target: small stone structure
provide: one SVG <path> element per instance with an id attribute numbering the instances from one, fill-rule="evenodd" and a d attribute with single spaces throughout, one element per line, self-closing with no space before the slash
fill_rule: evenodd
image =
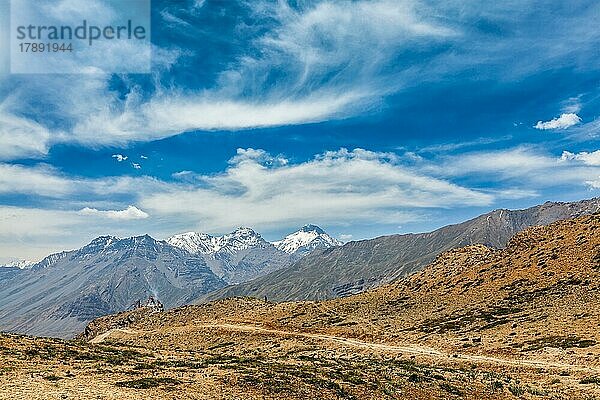
<path id="1" fill-rule="evenodd" d="M 153 311 L 156 312 L 160 312 L 164 311 L 164 306 L 159 300 L 154 298 L 153 296 L 149 296 L 149 297 L 144 304 L 141 300 L 139 300 L 130 307 L 133 309 L 145 308 L 149 308 Z"/>

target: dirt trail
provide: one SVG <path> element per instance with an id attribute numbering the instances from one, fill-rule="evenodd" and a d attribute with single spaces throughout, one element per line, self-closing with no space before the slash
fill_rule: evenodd
<path id="1" fill-rule="evenodd" d="M 222 324 L 203 324 L 198 327 L 233 330 L 248 332 L 266 333 L 279 335 L 303 337 L 334 342 L 349 346 L 365 348 L 390 352 L 427 356 L 483 363 L 481 362 L 524 367 L 543 368 L 576 371 L 592 372 L 599 373 L 600 367 L 591 367 L 539 360 L 512 360 L 488 356 L 472 355 L 467 354 L 447 353 L 432 348 L 414 345 L 406 346 L 396 346 L 362 341 L 355 339 L 322 334 L 316 334 L 300 332 L 292 332 L 266 328 L 250 325 Z"/>
<path id="2" fill-rule="evenodd" d="M 399 353 L 449 359 L 457 361 L 467 361 L 475 363 L 487 363 L 520 367 L 538 368 L 600 373 L 600 367 L 584 366 L 538 360 L 506 359 L 488 356 L 452 353 L 448 353 L 431 348 L 415 345 L 396 346 L 363 341 L 355 339 L 331 335 L 300 332 L 292 332 L 244 324 L 209 324 L 197 323 L 188 328 L 220 329 L 261 334 L 270 334 L 284 336 L 302 337 L 337 343 L 352 347 L 357 347 L 395 353 Z M 143 333 L 130 329 L 112 329 L 92 339 L 90 343 L 96 344 L 102 342 L 114 333 L 133 335 Z"/>
<path id="3" fill-rule="evenodd" d="M 130 329 L 125 328 L 127 329 L 114 328 L 107 331 L 93 338 L 88 342 L 91 344 L 100 344 L 110 336 L 117 332 L 130 335 L 135 335 L 139 333 L 140 332 Z"/>

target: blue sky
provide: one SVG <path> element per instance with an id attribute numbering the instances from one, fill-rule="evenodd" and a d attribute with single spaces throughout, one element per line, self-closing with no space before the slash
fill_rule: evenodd
<path id="1" fill-rule="evenodd" d="M 600 58 L 599 3 L 591 1 L 508 1 L 482 4 L 476 1 L 363 0 L 359 1 L 152 1 L 152 74 L 92 74 L 10 75 L 6 40 L 0 40 L 0 205 L 0 260 L 39 258 L 52 251 L 77 247 L 102 234 L 125 236 L 147 233 L 159 238 L 190 230 L 219 234 L 243 225 L 254 228 L 274 240 L 306 223 L 318 224 L 336 237 L 351 240 L 387 234 L 429 230 L 498 208 L 522 208 L 548 201 L 569 201 L 597 196 L 600 188 L 599 97 Z M 61 0 L 61 10 L 79 9 L 76 0 Z M 0 16 L 7 22 L 7 0 L 0 0 Z"/>

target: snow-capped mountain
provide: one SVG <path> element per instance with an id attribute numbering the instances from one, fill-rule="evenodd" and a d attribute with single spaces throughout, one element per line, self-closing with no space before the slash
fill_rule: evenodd
<path id="1" fill-rule="evenodd" d="M 27 260 L 19 260 L 17 261 L 13 261 L 0 266 L 0 267 L 9 268 L 16 268 L 21 269 L 21 270 L 30 268 L 38 262 Z"/>
<path id="2" fill-rule="evenodd" d="M 326 249 L 328 248 L 342 245 L 342 243 L 330 236 L 318 226 L 312 225 L 305 225 L 299 230 L 287 236 L 283 239 L 272 243 L 276 248 L 289 254 L 304 255 L 317 249 Z"/>
<path id="3" fill-rule="evenodd" d="M 239 228 L 220 237 L 199 233 L 187 233 L 173 236 L 166 241 L 156 240 L 147 235 L 120 239 L 114 236 L 100 236 L 79 249 L 52 254 L 37 263 L 16 263 L 0 270 L 0 326 L 5 330 L 24 333 L 67 337 L 81 330 L 89 320 L 102 315 L 123 311 L 139 300 L 143 300 L 150 295 L 160 300 L 167 308 L 189 303 L 211 291 L 219 289 L 228 284 L 239 284 L 290 266 L 311 249 L 340 244 L 317 227 L 307 226 L 280 242 L 291 243 L 279 249 L 250 228 Z"/>
<path id="4" fill-rule="evenodd" d="M 203 233 L 190 232 L 173 236 L 165 240 L 171 245 L 185 250 L 191 253 L 203 256 L 212 271 L 220 278 L 231 284 L 241 283 L 289 265 L 293 260 L 289 255 L 276 249 L 272 244 L 263 239 L 261 235 L 250 228 L 241 227 L 230 233 L 220 236 L 214 236 Z"/>
<path id="5" fill-rule="evenodd" d="M 262 238 L 262 236 L 250 228 L 241 227 L 230 233 L 218 238 L 218 252 L 226 252 L 232 254 L 234 254 L 240 251 L 255 248 L 266 248 L 272 245 Z"/>
<path id="6" fill-rule="evenodd" d="M 216 253 L 218 246 L 218 238 L 204 233 L 188 232 L 187 233 L 179 234 L 173 236 L 166 239 L 167 243 L 179 248 L 183 249 L 191 253 L 198 253 L 207 255 Z"/>
<path id="7" fill-rule="evenodd" d="M 234 254 L 240 251 L 260 247 L 268 247 L 269 243 L 262 238 L 260 234 L 257 233 L 250 228 L 241 227 L 230 233 L 222 236 L 213 236 L 203 233 L 191 232 L 175 235 L 167 239 L 167 243 L 185 250 L 191 253 L 198 253 L 206 255 L 213 255 L 217 253 L 225 253 Z"/>

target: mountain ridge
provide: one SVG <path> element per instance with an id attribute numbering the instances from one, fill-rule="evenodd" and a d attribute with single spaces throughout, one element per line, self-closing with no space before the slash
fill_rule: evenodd
<path id="1" fill-rule="evenodd" d="M 315 250 L 338 245 L 340 243 L 328 235 L 320 228 L 314 225 L 306 225 L 299 230 L 289 235 L 280 241 L 271 243 L 267 241 L 258 233 L 251 228 L 245 227 L 240 227 L 230 233 L 219 236 L 213 236 L 205 233 L 191 232 L 174 235 L 165 240 L 172 245 L 181 248 L 191 253 L 203 255 L 214 273 L 229 284 L 241 283 L 270 273 L 290 265 L 297 260 Z M 298 234 L 303 234 L 303 238 L 298 238 Z"/>
<path id="2" fill-rule="evenodd" d="M 176 247 L 167 241 L 157 240 L 147 234 L 123 238 L 110 235 L 98 236 L 78 249 L 53 253 L 26 268 L 7 266 L 0 268 L 0 327 L 4 330 L 22 333 L 66 337 L 73 335 L 90 320 L 99 316 L 125 310 L 139 301 L 143 301 L 150 296 L 160 301 L 168 308 L 191 302 L 201 295 L 232 283 L 240 283 L 284 267 L 298 259 L 298 255 L 289 254 L 279 250 L 251 228 L 241 227 L 221 237 L 204 236 L 212 247 L 195 247 L 191 253 L 186 247 L 189 243 L 181 240 Z M 201 234 L 184 234 L 183 239 L 198 238 Z"/>
<path id="3" fill-rule="evenodd" d="M 536 225 L 546 225 L 555 221 L 594 213 L 600 210 L 600 197 L 576 202 L 549 202 L 522 210 L 513 210 L 499 209 L 458 224 L 446 226 L 431 232 L 381 236 L 377 238 L 349 242 L 342 246 L 314 252 L 304 257 L 290 266 L 242 284 L 227 287 L 206 295 L 197 300 L 201 302 L 227 297 L 242 296 L 265 297 L 277 301 L 302 300 L 320 300 L 355 294 L 416 272 L 434 260 L 437 255 L 448 250 L 472 244 L 482 244 L 501 249 L 513 235 L 526 228 Z"/>

